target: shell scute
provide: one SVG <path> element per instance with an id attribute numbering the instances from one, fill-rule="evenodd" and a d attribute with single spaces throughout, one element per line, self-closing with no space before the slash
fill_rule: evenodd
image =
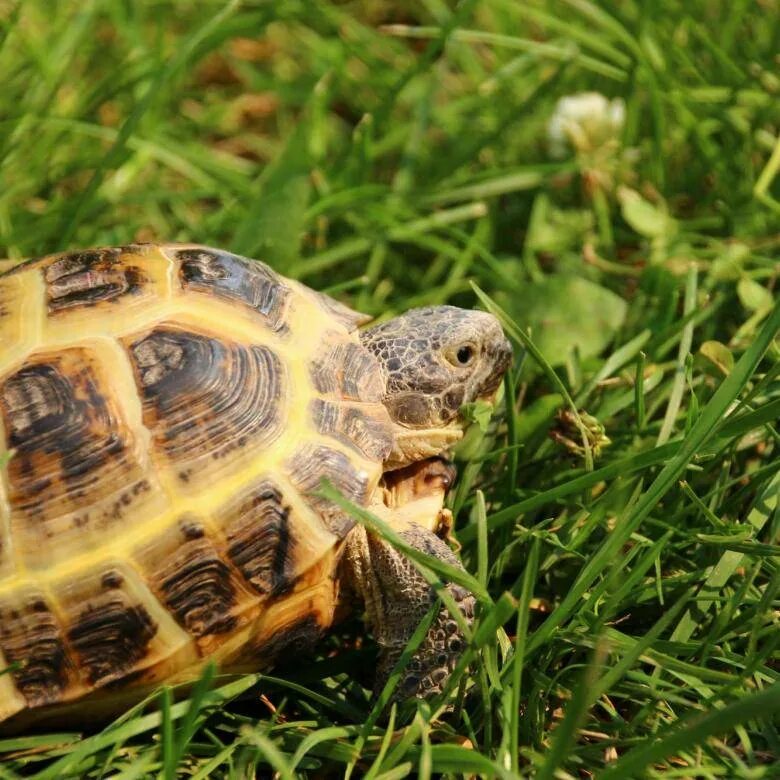
<path id="1" fill-rule="evenodd" d="M 251 587 L 263 597 L 276 597 L 288 590 L 292 585 L 296 576 L 295 542 L 291 530 L 291 508 L 285 501 L 281 492 L 271 480 L 263 479 L 235 500 L 220 513 L 225 520 L 224 533 L 227 540 L 227 553 L 230 560 Z"/>
<path id="2" fill-rule="evenodd" d="M 315 399 L 311 404 L 310 410 L 313 423 L 320 433 L 331 436 L 370 460 L 384 461 L 391 452 L 393 442 L 386 416 L 386 409 L 379 405 L 350 405 Z"/>
<path id="3" fill-rule="evenodd" d="M 103 301 L 119 301 L 123 296 L 137 294 L 149 280 L 141 268 L 127 261 L 122 248 L 106 248 L 62 255 L 44 267 L 48 311 L 54 314 L 60 311 L 75 307 L 91 306 Z"/>
<path id="4" fill-rule="evenodd" d="M 175 254 L 180 263 L 179 277 L 183 288 L 193 290 L 247 306 L 262 316 L 270 330 L 279 331 L 286 329 L 285 316 L 291 291 L 278 275 L 263 263 L 222 251 L 200 247 L 176 250 Z"/>
<path id="5" fill-rule="evenodd" d="M 309 503 L 318 513 L 327 529 L 339 538 L 343 538 L 355 523 L 350 515 L 334 503 L 316 494 L 325 479 L 334 486 L 349 500 L 360 505 L 366 505 L 373 487 L 369 474 L 356 467 L 347 455 L 338 450 L 320 445 L 304 445 L 287 461 L 292 483 L 307 498 Z"/>
<path id="6" fill-rule="evenodd" d="M 99 686 L 121 678 L 147 655 L 149 642 L 153 639 L 157 631 L 156 624 L 143 604 L 132 603 L 119 587 L 112 587 L 97 597 L 89 600 L 77 610 L 67 636 L 68 640 L 89 685 Z"/>
<path id="7" fill-rule="evenodd" d="M 26 566 L 35 569 L 47 567 L 52 558 L 72 552 L 80 535 L 86 543 L 85 533 L 96 533 L 122 520 L 131 508 L 143 502 L 152 487 L 135 450 L 135 436 L 119 408 L 99 360 L 88 348 L 75 347 L 54 353 L 32 356 L 24 366 L 0 381 L 0 413 L 8 448 L 16 450 L 6 467 L 8 486 L 8 502 L 17 548 Z"/>
<path id="8" fill-rule="evenodd" d="M 52 581 L 50 588 L 71 660 L 80 682 L 65 692 L 65 698 L 72 698 L 94 688 L 112 688 L 129 680 L 155 679 L 157 667 L 173 654 L 190 644 L 190 638 L 158 601 L 132 561 L 122 555 L 109 555 L 88 562 L 81 568 L 63 575 Z"/>
<path id="9" fill-rule="evenodd" d="M 310 367 L 310 375 L 315 388 L 321 393 L 329 395 L 338 400 L 350 400 L 368 403 L 381 403 L 384 392 L 384 386 L 377 362 L 371 354 L 356 343 L 332 336 L 331 341 L 320 355 L 313 360 Z"/>
<path id="10" fill-rule="evenodd" d="M 30 706 L 39 706 L 58 701 L 74 677 L 74 670 L 69 658 L 58 621 L 44 595 L 36 590 L 26 589 L 23 593 L 15 594 L 14 602 L 3 601 L 0 605 L 0 648 L 6 661 L 11 667 L 11 673 L 17 688 Z"/>
<path id="11" fill-rule="evenodd" d="M 174 325 L 162 325 L 140 338 L 129 337 L 126 341 L 143 404 L 143 418 L 158 448 L 177 467 L 180 480 L 188 482 L 192 473 L 210 461 L 221 460 L 250 446 L 254 449 L 267 447 L 281 435 L 283 422 L 282 403 L 286 377 L 284 364 L 271 348 L 261 345 L 245 346 L 226 339 L 184 330 Z"/>
<path id="12" fill-rule="evenodd" d="M 196 516 L 181 517 L 175 526 L 148 540 L 134 554 L 137 565 L 145 571 L 147 584 L 183 628 L 197 640 L 204 653 L 213 643 L 216 636 L 230 633 L 246 623 L 246 617 L 241 614 L 241 601 L 247 601 L 248 595 L 240 583 L 237 575 L 224 560 L 217 546 L 207 533 L 205 525 Z"/>

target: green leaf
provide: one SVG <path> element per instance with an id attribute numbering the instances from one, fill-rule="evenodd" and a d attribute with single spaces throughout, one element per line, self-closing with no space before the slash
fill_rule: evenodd
<path id="1" fill-rule="evenodd" d="M 288 272 L 291 264 L 298 256 L 311 187 L 309 177 L 313 163 L 311 157 L 309 140 L 310 124 L 304 117 L 278 155 L 259 177 L 257 183 L 257 194 L 238 226 L 231 248 L 235 251 L 248 256 L 257 258 L 284 272 Z"/>
<path id="2" fill-rule="evenodd" d="M 734 364 L 734 358 L 730 350 L 725 345 L 718 341 L 710 340 L 703 343 L 698 351 L 716 366 L 723 374 L 728 375 L 733 368 Z"/>
<path id="3" fill-rule="evenodd" d="M 773 302 L 772 294 L 765 288 L 747 276 L 743 276 L 739 281 L 737 285 L 737 292 L 740 300 L 744 307 L 751 311 L 765 311 L 771 309 Z"/>
<path id="4" fill-rule="evenodd" d="M 460 408 L 460 413 L 464 419 L 472 423 L 476 424 L 483 433 L 487 432 L 489 424 L 493 414 L 494 407 L 491 403 L 484 401 L 478 401 L 465 404 Z"/>
<path id="5" fill-rule="evenodd" d="M 712 278 L 720 281 L 735 280 L 739 278 L 745 261 L 750 257 L 750 248 L 742 242 L 735 241 L 725 245 L 722 252 L 713 262 L 710 269 L 710 274 Z"/>
<path id="6" fill-rule="evenodd" d="M 496 300 L 511 314 L 523 330 L 530 328 L 535 343 L 551 366 L 563 365 L 571 351 L 576 348 L 583 360 L 596 355 L 608 345 L 625 320 L 627 306 L 624 300 L 609 290 L 583 278 L 569 275 L 552 275 L 526 285 L 519 294 L 496 294 Z"/>
<path id="7" fill-rule="evenodd" d="M 673 234 L 676 230 L 676 223 L 667 213 L 646 200 L 636 191 L 622 186 L 618 192 L 618 198 L 620 202 L 623 218 L 636 232 L 647 238 L 658 238 Z"/>

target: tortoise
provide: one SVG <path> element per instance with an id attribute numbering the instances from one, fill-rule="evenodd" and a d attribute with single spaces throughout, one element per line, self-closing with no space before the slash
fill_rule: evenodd
<path id="1" fill-rule="evenodd" d="M 72 719 L 112 702 L 139 699 L 158 683 L 192 681 L 211 658 L 222 670 L 261 668 L 316 641 L 346 609 L 361 602 L 380 649 L 376 685 L 382 685 L 436 594 L 409 560 L 320 490 L 326 479 L 350 501 L 379 514 L 411 545 L 454 565 L 461 565 L 437 531 L 447 516 L 442 504 L 453 473 L 443 457 L 464 434 L 463 403 L 494 398 L 511 358 L 511 347 L 493 315 L 446 306 L 421 308 L 361 330 L 368 318 L 252 259 L 200 245 L 138 244 L 59 254 L 28 260 L 0 274 L 0 449 L 12 452 L 0 473 L 0 671 L 0 720 L 7 727 L 65 714 Z M 429 696 L 441 690 L 464 646 L 458 625 L 443 607 L 406 669 L 398 693 L 405 698 Z M 473 595 L 451 582 L 447 586 L 467 621 L 473 617 Z"/>

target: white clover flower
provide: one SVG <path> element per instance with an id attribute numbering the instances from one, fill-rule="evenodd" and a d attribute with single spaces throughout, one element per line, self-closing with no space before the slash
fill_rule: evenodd
<path id="1" fill-rule="evenodd" d="M 558 159 L 564 158 L 572 150 L 579 153 L 587 153 L 595 151 L 607 144 L 617 142 L 625 121 L 625 103 L 620 97 L 610 101 L 604 95 L 594 92 L 585 92 L 560 98 L 547 127 L 548 147 L 551 156 Z"/>

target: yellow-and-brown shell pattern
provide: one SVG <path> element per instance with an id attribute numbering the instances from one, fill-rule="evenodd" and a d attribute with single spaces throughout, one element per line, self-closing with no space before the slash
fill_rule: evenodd
<path id="1" fill-rule="evenodd" d="M 356 503 L 365 504 L 374 492 L 391 445 L 389 417 L 382 404 L 383 382 L 375 360 L 360 347 L 356 329 L 362 316 L 255 261 L 206 247 L 177 245 L 134 245 L 50 256 L 26 262 L 0 275 L 0 450 L 15 451 L 0 473 L 0 671 L 0 721 L 29 710 L 190 675 L 210 657 L 228 666 L 256 656 L 271 656 L 300 636 L 315 634 L 330 623 L 334 606 L 333 551 L 352 524 L 348 515 L 314 494 L 325 477 Z"/>

